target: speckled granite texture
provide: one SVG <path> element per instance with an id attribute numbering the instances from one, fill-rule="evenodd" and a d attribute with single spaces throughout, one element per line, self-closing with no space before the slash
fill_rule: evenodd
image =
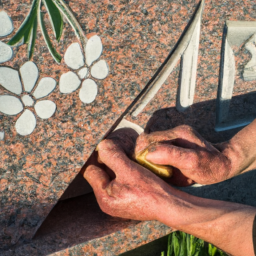
<path id="1" fill-rule="evenodd" d="M 58 86 L 48 98 L 56 103 L 57 110 L 53 117 L 43 121 L 38 118 L 36 128 L 30 136 L 22 137 L 15 132 L 14 125 L 18 117 L 11 117 L 0 114 L 0 131 L 5 131 L 5 140 L 0 142 L 0 251 L 0 255 L 44 255 L 61 250 L 57 255 L 115 255 L 167 234 L 171 230 L 156 222 L 122 224 L 119 231 L 113 230 L 107 235 L 102 231 L 97 238 L 93 237 L 91 241 L 80 241 L 78 245 L 61 242 L 68 234 L 60 232 L 53 240 L 54 235 L 38 241 L 31 241 L 32 237 L 45 218 L 80 170 L 100 140 L 150 80 L 175 45 L 192 16 L 199 1 L 148 1 L 126 0 L 120 1 L 66 0 L 87 35 L 97 34 L 101 37 L 104 49 L 102 56 L 109 64 L 110 74 L 106 79 L 98 82 L 99 88 L 98 96 L 92 104 L 86 105 L 79 100 L 78 91 L 67 95 L 60 94 Z M 151 130 L 161 130 L 185 123 L 195 126 L 205 137 L 215 142 L 229 138 L 235 131 L 216 134 L 213 130 L 215 119 L 215 110 L 221 54 L 222 36 L 225 20 L 239 20 L 256 21 L 256 5 L 254 0 L 244 0 L 214 1 L 206 0 L 202 19 L 196 92 L 193 106 L 182 114 L 175 110 L 179 73 L 178 65 L 155 97 L 137 118 L 127 117 L 142 126 L 146 124 L 156 110 L 167 108 L 156 113 L 151 122 Z M 61 74 L 69 70 L 63 62 L 58 66 L 52 59 L 39 31 L 33 60 L 41 72 L 40 77 L 50 76 L 58 81 Z M 30 4 L 29 0 L 14 1 L 2 0 L 0 4 L 0 9 L 4 9 L 11 16 L 16 31 L 28 12 Z M 239 67 L 237 72 L 234 93 L 238 98 L 242 95 L 255 90 L 255 81 L 243 83 L 240 66 L 251 58 L 248 53 L 242 48 L 237 50 L 236 59 Z M 69 44 L 78 41 L 69 26 L 65 22 L 64 34 L 57 49 L 63 56 Z M 15 56 L 13 60 L 1 65 L 18 68 L 27 61 L 25 45 L 14 49 Z M 148 230 L 149 235 L 144 235 L 144 229 Z M 0 86 L 0 94 L 6 93 Z M 2 41 L 7 42 L 10 36 Z"/>

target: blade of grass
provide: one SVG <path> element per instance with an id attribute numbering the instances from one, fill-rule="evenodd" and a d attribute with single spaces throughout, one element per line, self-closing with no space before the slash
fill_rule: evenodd
<path id="1" fill-rule="evenodd" d="M 179 238 L 179 234 L 180 233 L 176 232 L 172 234 L 174 234 L 172 237 L 172 242 L 174 246 L 174 254 L 175 256 L 179 256 L 180 249 Z"/>
<path id="2" fill-rule="evenodd" d="M 34 21 L 37 15 L 37 11 L 40 0 L 33 0 L 32 4 L 31 9 L 28 15 L 25 19 L 16 33 L 10 40 L 8 43 L 10 45 L 14 45 L 21 41 L 24 36 L 24 41 L 26 41 L 28 40 L 30 31 L 34 23 Z"/>
<path id="3" fill-rule="evenodd" d="M 30 60 L 32 58 L 34 51 L 36 37 L 37 31 L 37 19 L 35 19 L 34 22 L 31 33 L 30 32 L 30 37 L 28 43 L 28 59 Z"/>
<path id="4" fill-rule="evenodd" d="M 217 248 L 215 247 L 213 247 L 212 254 L 212 256 L 215 256 L 217 252 Z"/>
<path id="5" fill-rule="evenodd" d="M 218 251 L 219 255 L 222 256 L 227 256 L 223 251 L 219 250 Z"/>
<path id="6" fill-rule="evenodd" d="M 195 239 L 196 247 L 196 251 L 195 256 L 203 256 L 207 255 L 207 251 L 205 251 L 204 241 L 202 239 L 196 238 Z"/>
<path id="7" fill-rule="evenodd" d="M 216 255 L 223 256 L 227 256 L 225 253 L 214 246 L 205 242 L 204 240 L 197 238 L 191 235 L 182 232 L 177 231 L 172 233 L 168 236 L 167 252 L 167 256 L 178 256 L 176 255 L 183 256 L 218 256 Z"/>
<path id="8" fill-rule="evenodd" d="M 54 2 L 60 11 L 65 17 L 74 30 L 76 35 L 81 42 L 83 46 L 85 46 L 87 41 L 87 39 L 80 25 L 73 14 L 68 7 L 66 3 L 62 0 L 54 0 Z"/>
<path id="9" fill-rule="evenodd" d="M 175 256 L 174 248 L 174 237 L 176 232 L 173 232 L 171 235 L 171 252 L 172 250 L 171 256 L 173 256 L 174 255 Z"/>
<path id="10" fill-rule="evenodd" d="M 190 247 L 189 254 L 191 256 L 193 256 L 192 252 L 193 254 L 193 236 L 191 235 L 189 235 L 189 249 Z"/>
<path id="11" fill-rule="evenodd" d="M 170 233 L 168 237 L 167 252 L 167 256 L 172 256 L 173 250 L 173 248 L 171 242 L 171 235 Z"/>
<path id="12" fill-rule="evenodd" d="M 180 254 L 178 255 L 183 256 L 187 256 L 187 247 L 186 240 L 187 234 L 183 232 L 181 232 L 181 245 Z"/>
<path id="13" fill-rule="evenodd" d="M 198 256 L 202 255 L 201 252 L 201 250 L 199 248 L 193 256 Z"/>
<path id="14" fill-rule="evenodd" d="M 188 235 L 186 236 L 187 250 L 189 256 L 191 254 L 189 254 L 191 249 L 190 244 L 190 235 Z"/>
<path id="15" fill-rule="evenodd" d="M 43 2 L 46 8 L 49 15 L 52 27 L 55 34 L 55 36 L 58 42 L 60 40 L 63 30 L 63 19 L 61 14 L 59 10 L 52 0 L 43 0 Z"/>
<path id="16" fill-rule="evenodd" d="M 196 238 L 194 236 L 190 235 L 190 255 L 193 256 L 195 254 L 196 250 Z"/>
<path id="17" fill-rule="evenodd" d="M 42 32 L 44 39 L 51 54 L 54 59 L 57 63 L 60 63 L 62 58 L 61 57 L 60 55 L 53 46 L 51 42 L 45 26 L 43 19 L 43 14 L 39 7 L 38 12 L 38 14 L 39 22 Z"/>
<path id="18" fill-rule="evenodd" d="M 161 256 L 165 256 L 164 250 L 162 253 L 161 251 Z"/>
<path id="19" fill-rule="evenodd" d="M 204 240 L 200 239 L 198 239 L 197 242 L 200 248 L 203 248 L 204 246 Z"/>
<path id="20" fill-rule="evenodd" d="M 208 245 L 208 250 L 209 256 L 215 256 L 216 252 L 217 252 L 217 248 L 211 244 Z"/>
<path id="21" fill-rule="evenodd" d="M 208 254 L 211 256 L 212 254 L 212 245 L 210 244 L 208 244 Z"/>

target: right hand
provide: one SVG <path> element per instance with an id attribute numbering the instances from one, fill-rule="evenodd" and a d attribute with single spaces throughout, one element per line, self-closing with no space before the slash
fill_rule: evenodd
<path id="1" fill-rule="evenodd" d="M 137 140 L 135 150 L 136 154 L 147 147 L 149 152 L 146 157 L 147 160 L 155 164 L 167 165 L 175 167 L 174 170 L 173 176 L 170 180 L 171 183 L 178 186 L 185 186 L 193 183 L 194 181 L 200 184 L 213 184 L 227 179 L 230 177 L 231 167 L 231 160 L 224 153 L 220 151 L 210 143 L 204 139 L 190 127 L 185 125 L 182 125 L 170 130 L 159 132 L 154 132 L 150 134 L 141 134 Z"/>

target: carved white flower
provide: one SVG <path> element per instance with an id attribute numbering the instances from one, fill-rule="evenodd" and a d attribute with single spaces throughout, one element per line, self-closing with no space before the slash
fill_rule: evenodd
<path id="1" fill-rule="evenodd" d="M 81 48 L 78 43 L 72 43 L 68 48 L 64 56 L 64 60 L 68 67 L 72 69 L 77 71 L 77 73 L 70 71 L 61 75 L 59 84 L 61 93 L 69 94 L 75 91 L 82 85 L 79 92 L 79 96 L 80 100 L 84 103 L 92 103 L 95 99 L 98 92 L 98 88 L 96 83 L 93 79 L 104 79 L 108 76 L 109 70 L 108 66 L 105 60 L 99 60 L 102 53 L 103 48 L 101 40 L 99 36 L 95 35 L 88 40 L 84 50 L 85 52 L 85 59 Z"/>
<path id="2" fill-rule="evenodd" d="M 13 29 L 14 29 L 12 21 L 8 15 L 5 11 L 0 11 L 0 38 L 4 37 L 12 33 Z M 0 42 L 0 64 L 8 61 L 12 59 L 13 55 L 13 51 L 11 47 L 5 43 L 1 41 Z"/>
<path id="3" fill-rule="evenodd" d="M 54 90 L 56 86 L 56 82 L 53 78 L 47 77 L 41 79 L 38 84 L 35 90 L 33 90 L 38 79 L 39 75 L 38 69 L 34 62 L 29 61 L 24 64 L 20 69 L 20 77 L 18 71 L 8 67 L 0 67 L 0 85 L 13 94 L 18 95 L 15 96 L 7 94 L 3 95 L 0 95 L 0 112 L 1 112 L 7 115 L 16 115 L 23 111 L 20 117 L 16 120 L 15 128 L 18 134 L 25 136 L 31 134 L 34 130 L 36 126 L 36 118 L 32 111 L 28 108 L 34 107 L 35 112 L 40 118 L 44 119 L 48 119 L 55 113 L 56 109 L 56 104 L 49 100 L 42 100 L 42 98 L 46 97 Z M 22 88 L 21 78 L 23 82 L 23 86 Z"/>

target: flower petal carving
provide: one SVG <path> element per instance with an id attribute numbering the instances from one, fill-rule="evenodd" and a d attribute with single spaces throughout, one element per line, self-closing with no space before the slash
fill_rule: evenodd
<path id="1" fill-rule="evenodd" d="M 20 68 L 21 78 L 22 78 L 24 87 L 26 92 L 31 92 L 33 89 L 36 83 L 39 76 L 39 74 L 37 66 L 32 61 L 28 61 Z"/>
<path id="2" fill-rule="evenodd" d="M 78 71 L 78 76 L 79 74 L 80 79 L 85 79 L 88 75 L 89 71 L 88 73 L 88 68 L 84 67 Z"/>
<path id="3" fill-rule="evenodd" d="M 37 99 L 39 99 L 49 95 L 55 88 L 56 86 L 56 82 L 53 78 L 47 77 L 41 79 L 33 94 L 33 96 Z"/>
<path id="4" fill-rule="evenodd" d="M 91 75 L 95 78 L 99 79 L 103 79 L 107 77 L 109 72 L 109 69 L 107 64 L 105 60 L 101 60 L 97 62 L 92 66 L 91 71 Z"/>
<path id="5" fill-rule="evenodd" d="M 0 41 L 0 63 L 3 63 L 12 59 L 13 55 L 13 51 L 11 47 L 8 45 Z"/>
<path id="6" fill-rule="evenodd" d="M 80 86 L 81 82 L 77 75 L 74 72 L 70 71 L 66 73 L 61 75 L 59 84 L 60 92 L 62 93 L 66 93 L 66 94 L 70 93 L 74 91 Z"/>
<path id="7" fill-rule="evenodd" d="M 22 111 L 23 110 L 23 106 L 20 100 L 17 98 L 13 96 L 9 95 L 0 95 L 0 112 L 1 112 L 8 115 L 16 115 Z"/>
<path id="8" fill-rule="evenodd" d="M 56 109 L 56 104 L 53 102 L 49 100 L 42 100 L 44 101 L 40 101 L 35 104 L 35 110 L 38 116 L 43 119 L 47 119 L 49 118 L 55 113 Z"/>
<path id="9" fill-rule="evenodd" d="M 85 48 L 86 62 L 89 67 L 93 62 L 99 58 L 102 52 L 103 48 L 103 46 L 100 37 L 96 35 L 93 35 L 88 41 Z"/>
<path id="10" fill-rule="evenodd" d="M 98 91 L 97 84 L 91 79 L 86 79 L 82 84 L 82 86 L 80 90 L 79 95 L 80 100 L 84 103 L 92 103 L 95 99 L 97 95 Z"/>
<path id="11" fill-rule="evenodd" d="M 1 85 L 6 89 L 11 92 L 18 95 L 21 94 L 22 90 L 22 85 L 19 76 L 18 71 L 8 67 L 0 67 L 0 85 Z"/>
<path id="12" fill-rule="evenodd" d="M 14 29 L 12 21 L 8 15 L 5 11 L 0 11 L 0 25 L 1 23 L 0 30 L 0 37 L 3 37 L 9 35 L 11 32 L 12 34 L 13 29 Z"/>
<path id="13" fill-rule="evenodd" d="M 31 134 L 34 130 L 36 126 L 36 119 L 33 113 L 28 109 L 27 108 L 17 120 L 15 126 L 15 128 L 18 134 L 25 136 Z"/>
<path id="14" fill-rule="evenodd" d="M 72 43 L 67 49 L 65 54 L 64 56 L 64 60 L 68 67 L 72 68 L 73 69 L 78 69 L 84 66 L 84 59 L 82 51 L 79 45 L 79 43 Z"/>

